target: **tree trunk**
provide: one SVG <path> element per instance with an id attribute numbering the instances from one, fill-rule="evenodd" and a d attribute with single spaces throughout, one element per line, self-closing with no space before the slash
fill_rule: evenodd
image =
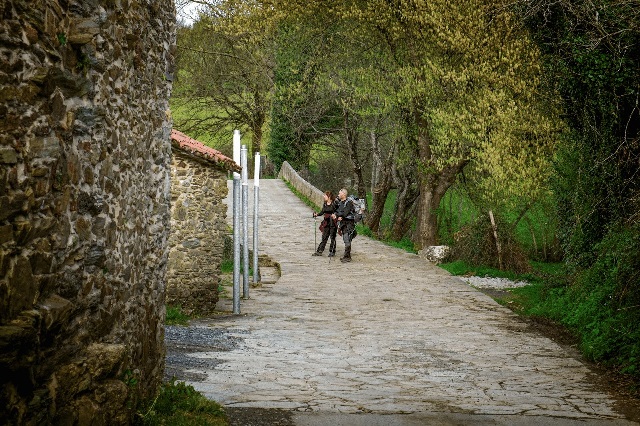
<path id="1" fill-rule="evenodd" d="M 372 159 L 371 176 L 371 188 L 370 188 L 372 195 L 377 190 L 375 189 L 379 182 L 381 173 L 383 173 L 383 166 L 382 157 L 380 151 L 379 142 L 376 134 L 374 130 L 371 130 L 370 134 L 371 144 Z"/>
<path id="2" fill-rule="evenodd" d="M 455 182 L 457 176 L 468 162 L 468 160 L 461 160 L 457 163 L 448 165 L 440 170 L 434 170 L 427 122 L 416 109 L 413 117 L 418 127 L 418 152 L 420 167 L 429 170 L 419 174 L 420 192 L 417 211 L 417 225 L 413 240 L 415 248 L 419 250 L 427 246 L 438 245 L 438 225 L 437 210 L 444 194 Z"/>
<path id="3" fill-rule="evenodd" d="M 440 200 L 431 185 L 422 184 L 421 191 L 418 202 L 418 220 L 416 232 L 414 236 L 414 245 L 418 251 L 425 247 L 430 246 L 437 245 L 438 237 L 438 228 L 436 208 L 438 207 Z"/>
<path id="4" fill-rule="evenodd" d="M 462 160 L 457 164 L 451 165 L 436 173 L 432 173 L 421 179 L 420 197 L 418 203 L 418 220 L 416 232 L 414 239 L 415 248 L 419 250 L 427 246 L 438 245 L 438 231 L 437 210 L 442 199 L 447 191 L 455 182 L 457 176 L 468 162 L 468 160 Z"/>
<path id="5" fill-rule="evenodd" d="M 264 124 L 264 119 L 260 122 L 255 122 L 252 129 L 252 135 L 253 133 L 251 152 L 254 157 L 256 153 L 261 152 L 261 145 L 263 137 L 263 133 L 262 128 Z"/>
<path id="6" fill-rule="evenodd" d="M 358 197 L 366 199 L 366 188 L 364 182 L 362 170 L 362 166 L 359 160 L 358 153 L 358 141 L 357 126 L 350 122 L 348 112 L 344 111 L 344 125 L 349 157 L 352 163 L 354 176 L 356 181 L 355 186 L 355 191 Z"/>
<path id="7" fill-rule="evenodd" d="M 259 109 L 263 103 L 263 95 L 257 90 L 254 94 L 254 102 L 258 109 L 253 110 L 252 116 L 251 129 L 253 135 L 252 142 L 252 148 L 251 153 L 254 157 L 257 152 L 261 152 L 261 145 L 263 137 L 263 130 L 262 130 L 266 120 L 266 115 L 262 109 Z"/>
<path id="8" fill-rule="evenodd" d="M 401 215 L 396 216 L 396 220 L 394 222 L 391 235 L 391 239 L 395 241 L 399 241 L 403 238 L 409 233 L 412 223 L 411 218 L 415 217 L 416 205 L 417 196 L 407 200 L 405 204 L 405 208 Z"/>
<path id="9" fill-rule="evenodd" d="M 409 219 L 411 210 L 420 194 L 417 186 L 412 184 L 414 180 L 413 175 L 397 173 L 395 177 L 398 190 L 394 212 L 394 218 L 391 233 L 391 238 L 397 241 L 403 238 L 407 232 L 411 224 Z"/>
<path id="10" fill-rule="evenodd" d="M 380 220 L 384 212 L 384 206 L 393 182 L 393 163 L 395 160 L 395 156 L 396 146 L 394 145 L 380 172 L 380 179 L 376 186 L 372 188 L 372 205 L 367 215 L 365 224 L 375 233 L 379 233 Z"/>

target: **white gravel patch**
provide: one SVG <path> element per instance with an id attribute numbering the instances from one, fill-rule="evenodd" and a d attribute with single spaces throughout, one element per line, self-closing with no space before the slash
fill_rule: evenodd
<path id="1" fill-rule="evenodd" d="M 504 278 L 496 278 L 484 277 L 471 276 L 467 277 L 459 277 L 470 285 L 477 288 L 505 289 L 523 287 L 529 285 L 529 283 L 525 281 L 521 281 L 515 282 L 511 280 Z"/>

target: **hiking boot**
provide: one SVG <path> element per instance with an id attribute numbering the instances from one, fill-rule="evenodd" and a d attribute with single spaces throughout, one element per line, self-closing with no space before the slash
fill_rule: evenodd
<path id="1" fill-rule="evenodd" d="M 330 252 L 328 256 L 329 257 L 334 257 L 335 256 L 335 252 Z"/>
<path id="2" fill-rule="evenodd" d="M 350 256 L 351 250 L 351 246 L 346 246 L 345 249 L 343 256 L 340 259 L 340 261 L 344 263 L 352 261 L 351 260 L 351 254 Z"/>
<path id="3" fill-rule="evenodd" d="M 311 255 L 314 256 L 322 256 L 322 252 L 315 252 Z"/>

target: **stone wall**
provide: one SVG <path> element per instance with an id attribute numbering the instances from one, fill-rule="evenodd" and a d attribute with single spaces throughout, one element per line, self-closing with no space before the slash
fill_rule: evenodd
<path id="1" fill-rule="evenodd" d="M 306 197 L 316 205 L 319 211 L 324 202 L 323 192 L 314 186 L 299 175 L 288 162 L 285 161 L 282 165 L 278 175 L 278 178 L 285 180 L 291 184 L 297 191 Z"/>
<path id="2" fill-rule="evenodd" d="M 222 262 L 225 236 L 229 233 L 226 223 L 227 206 L 222 202 L 228 193 L 226 171 L 196 156 L 186 153 L 174 148 L 171 166 L 171 235 L 169 239 L 170 250 L 167 277 L 167 305 L 180 305 L 183 311 L 190 314 L 208 315 L 212 313 L 219 298 L 218 291 L 220 268 Z"/>
<path id="3" fill-rule="evenodd" d="M 170 118 L 167 109 L 172 77 L 175 15 L 173 0 L 0 0 L 0 229 L 0 419 L 6 424 L 127 424 L 131 419 L 128 407 L 156 390 L 164 368 L 163 320 L 169 213 Z"/>

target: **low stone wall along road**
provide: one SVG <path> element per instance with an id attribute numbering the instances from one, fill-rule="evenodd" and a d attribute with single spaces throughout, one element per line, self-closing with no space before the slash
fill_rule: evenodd
<path id="1" fill-rule="evenodd" d="M 218 307 L 228 313 L 195 321 L 185 330 L 167 330 L 168 370 L 211 398 L 233 409 L 281 409 L 291 413 L 287 425 L 418 425 L 422 424 L 543 425 L 636 425 L 615 410 L 613 398 L 594 387 L 589 369 L 576 357 L 551 340 L 536 333 L 516 315 L 466 283 L 421 258 L 359 235 L 353 243 L 352 262 L 344 264 L 326 257 L 313 257 L 315 232 L 320 220 L 312 218 L 312 210 L 299 201 L 280 180 L 262 180 L 260 188 L 260 252 L 280 264 L 281 277 L 274 283 L 250 289 L 250 299 L 241 301 L 241 315 L 232 315 L 231 300 L 221 300 Z M 250 181 L 249 192 L 252 204 L 253 186 Z M 338 240 L 339 256 L 344 244 Z M 249 221 L 251 237 L 253 217 Z"/>

